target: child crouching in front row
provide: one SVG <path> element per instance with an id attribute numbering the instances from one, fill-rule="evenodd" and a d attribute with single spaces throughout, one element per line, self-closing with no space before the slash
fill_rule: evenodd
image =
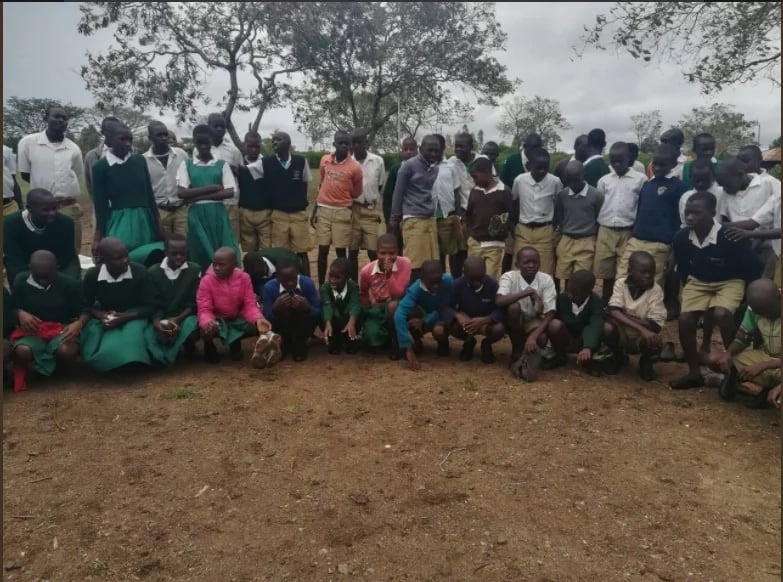
<path id="1" fill-rule="evenodd" d="M 358 336 L 357 329 L 361 308 L 359 287 L 357 283 L 349 278 L 350 263 L 347 258 L 342 257 L 335 260 L 328 269 L 328 281 L 321 286 L 320 293 L 322 313 L 324 326 L 323 330 L 330 354 L 338 354 L 344 348 L 346 353 L 352 354 L 358 352 Z"/>

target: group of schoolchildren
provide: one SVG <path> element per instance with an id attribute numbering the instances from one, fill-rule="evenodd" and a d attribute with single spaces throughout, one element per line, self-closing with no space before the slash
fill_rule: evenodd
<path id="1" fill-rule="evenodd" d="M 278 131 L 271 137 L 275 155 L 261 156 L 261 136 L 247 133 L 242 154 L 226 135 L 226 121 L 218 114 L 193 130 L 193 156 L 174 146 L 170 131 L 158 121 L 149 124 L 150 149 L 142 155 L 132 153 L 133 134 L 118 120 L 109 117 L 101 127 L 105 141 L 83 159 L 64 133 L 68 117 L 56 106 L 46 113 L 47 129 L 19 142 L 19 172 L 31 186 L 23 212 L 5 205 L 4 261 L 11 288 L 4 301 L 4 362 L 13 361 L 14 388 L 23 390 L 30 369 L 49 376 L 59 361 L 81 360 L 101 372 L 129 364 L 172 365 L 181 354 L 192 357 L 200 340 L 206 361 L 219 361 L 218 339 L 235 359 L 242 359 L 241 339 L 256 336 L 252 365 L 263 369 L 290 355 L 297 362 L 305 360 L 318 328 L 331 353 L 384 350 L 418 369 L 425 334 L 432 333 L 438 356 L 450 355 L 449 336 L 462 340 L 460 360 L 471 360 L 478 346 L 482 363 L 494 363 L 493 344 L 508 334 L 512 344 L 511 373 L 532 382 L 539 370 L 566 366 L 569 352 L 590 375 L 616 374 L 628 363 L 628 354 L 639 354 L 639 377 L 655 379 L 654 362 L 678 358 L 688 364 L 688 374 L 669 383 L 674 390 L 703 386 L 710 369 L 720 373 L 721 395 L 748 394 L 753 402 L 780 400 L 780 181 L 762 171 L 760 151 L 753 145 L 718 165 L 712 135 L 695 136 L 692 161 L 682 157 L 683 132 L 666 131 L 648 169 L 638 164 L 635 144 L 614 143 L 605 162 L 606 136 L 599 128 L 576 139 L 573 157 L 550 170 L 550 156 L 535 133 L 496 171 L 498 147 L 491 141 L 476 155 L 469 133 L 455 136 L 453 157 L 444 159 L 445 141 L 439 134 L 402 142 L 402 163 L 386 171 L 381 157 L 368 151 L 366 131 L 336 132 L 333 151 L 321 158 L 318 198 L 308 213 L 307 185 L 311 175 L 304 157 L 292 154 L 290 136 Z M 94 265 L 80 281 L 77 185 L 84 175 L 95 206 Z M 660 335 L 666 320 L 679 317 L 680 353 Z M 316 231 L 318 286 L 310 277 L 311 226 Z M 711 338 L 717 326 L 724 349 L 711 349 Z M 358 270 L 359 249 L 367 250 L 369 263 Z M 339 258 L 327 265 L 332 246 Z M 598 278 L 604 292 L 593 293 Z"/>

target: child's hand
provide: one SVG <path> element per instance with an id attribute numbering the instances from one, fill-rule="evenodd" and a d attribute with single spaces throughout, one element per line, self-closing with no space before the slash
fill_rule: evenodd
<path id="1" fill-rule="evenodd" d="M 524 352 L 529 354 L 534 352 L 538 349 L 538 345 L 537 338 L 530 336 L 529 335 L 524 345 Z"/>
<path id="2" fill-rule="evenodd" d="M 283 309 L 287 309 L 292 307 L 292 298 L 288 293 L 284 293 L 277 298 L 273 304 L 273 311 L 279 311 Z"/>
<path id="3" fill-rule="evenodd" d="M 768 397 L 768 402 L 775 407 L 780 408 L 781 402 L 781 385 L 778 385 L 769 392 Z"/>
<path id="4" fill-rule="evenodd" d="M 768 369 L 766 363 L 757 363 L 747 368 L 741 372 L 739 376 L 741 381 L 751 381 L 758 376 L 764 372 Z"/>
<path id="5" fill-rule="evenodd" d="M 32 314 L 24 310 L 20 309 L 18 311 L 18 318 L 20 326 L 25 332 L 32 334 L 37 333 L 41 320 Z"/>
<path id="6" fill-rule="evenodd" d="M 218 335 L 219 331 L 219 326 L 217 322 L 213 320 L 204 328 L 203 333 L 205 339 L 212 339 Z"/>
<path id="7" fill-rule="evenodd" d="M 271 325 L 269 321 L 264 318 L 261 318 L 256 321 L 256 327 L 260 335 L 269 332 L 271 329 Z"/>
<path id="8" fill-rule="evenodd" d="M 414 352 L 412 348 L 408 348 L 405 353 L 408 366 L 410 370 L 416 371 L 420 369 L 420 365 Z"/>
<path id="9" fill-rule="evenodd" d="M 295 295 L 292 299 L 292 307 L 297 310 L 302 312 L 309 311 L 310 307 L 309 301 L 304 297 L 299 295 Z"/>
<path id="10" fill-rule="evenodd" d="M 734 241 L 738 241 L 749 237 L 751 231 L 734 227 L 726 227 L 726 237 L 730 240 Z"/>
<path id="11" fill-rule="evenodd" d="M 77 338 L 80 334 L 83 327 L 81 321 L 75 321 L 64 328 L 63 335 L 63 340 L 68 341 Z"/>
<path id="12" fill-rule="evenodd" d="M 471 320 L 468 316 L 463 313 L 458 312 L 455 317 L 457 322 L 464 331 L 467 325 Z"/>
<path id="13" fill-rule="evenodd" d="M 663 343 L 663 339 L 660 334 L 656 334 L 650 331 L 646 331 L 642 333 L 642 338 L 650 348 L 656 351 L 662 350 Z"/>
<path id="14" fill-rule="evenodd" d="M 358 335 L 356 331 L 355 325 L 353 321 L 349 321 L 349 322 L 341 332 L 346 333 L 351 341 L 355 341 Z"/>
<path id="15" fill-rule="evenodd" d="M 592 352 L 590 348 L 584 348 L 578 352 L 577 357 L 577 364 L 584 364 L 590 361 L 592 357 Z"/>
<path id="16" fill-rule="evenodd" d="M 332 326 L 331 321 L 327 321 L 325 325 L 323 333 L 325 340 L 327 344 L 329 343 L 333 334 L 333 330 Z"/>
<path id="17" fill-rule="evenodd" d="M 725 350 L 718 355 L 718 356 L 714 358 L 714 363 L 722 373 L 727 374 L 730 372 L 732 362 L 732 358 L 731 353 L 727 350 Z"/>

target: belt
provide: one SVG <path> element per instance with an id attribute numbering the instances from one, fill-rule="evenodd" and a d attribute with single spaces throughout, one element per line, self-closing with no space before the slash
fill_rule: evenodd
<path id="1" fill-rule="evenodd" d="M 554 223 L 551 221 L 547 222 L 536 223 L 536 222 L 524 224 L 523 226 L 533 229 L 540 228 L 548 226 L 550 226 Z"/>
<path id="2" fill-rule="evenodd" d="M 74 205 L 78 202 L 77 199 L 73 198 L 63 198 L 59 199 L 56 199 L 56 204 L 58 209 Z"/>
<path id="3" fill-rule="evenodd" d="M 15 199 L 12 197 L 8 198 L 3 198 L 3 205 L 5 206 L 15 202 Z"/>
<path id="4" fill-rule="evenodd" d="M 593 237 L 597 236 L 596 235 L 595 233 L 589 234 L 581 234 L 575 235 L 566 233 L 562 233 L 566 236 L 572 239 L 578 240 Z"/>
<path id="5" fill-rule="evenodd" d="M 184 202 L 183 202 L 179 204 L 170 203 L 158 204 L 158 208 L 163 210 L 170 211 L 175 210 L 184 206 Z"/>
<path id="6" fill-rule="evenodd" d="M 600 225 L 601 227 L 609 229 L 615 231 L 620 231 L 631 230 L 633 227 L 633 225 L 627 226 L 614 226 Z"/>
<path id="7" fill-rule="evenodd" d="M 377 202 L 362 202 L 354 201 L 353 203 L 362 207 L 369 210 L 373 210 L 377 205 Z"/>

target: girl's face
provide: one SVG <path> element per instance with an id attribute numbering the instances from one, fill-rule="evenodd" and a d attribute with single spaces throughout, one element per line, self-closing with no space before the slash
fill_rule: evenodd
<path id="1" fill-rule="evenodd" d="M 328 278 L 331 288 L 335 290 L 342 290 L 345 286 L 347 281 L 347 277 L 346 273 L 345 273 L 333 268 L 329 270 Z"/>
<path id="2" fill-rule="evenodd" d="M 211 153 L 212 145 L 211 141 L 208 136 L 200 135 L 193 140 L 199 157 L 203 159 L 207 159 L 211 158 Z"/>

